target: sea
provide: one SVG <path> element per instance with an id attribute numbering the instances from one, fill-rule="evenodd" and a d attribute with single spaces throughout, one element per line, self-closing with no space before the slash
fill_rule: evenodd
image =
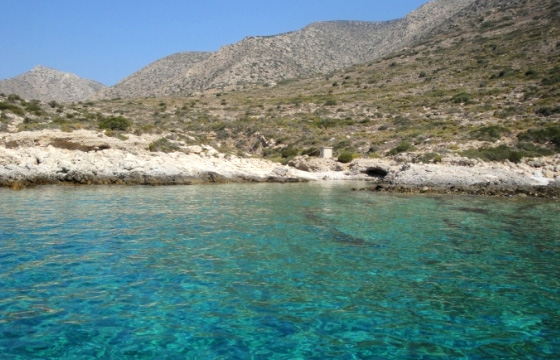
<path id="1" fill-rule="evenodd" d="M 351 190 L 361 183 L 332 181 L 294 184 L 235 184 L 179 186 L 44 186 L 17 191 L 0 188 L 0 359 L 556 359 L 560 358 L 560 202 L 551 200 L 489 197 L 391 194 Z"/>

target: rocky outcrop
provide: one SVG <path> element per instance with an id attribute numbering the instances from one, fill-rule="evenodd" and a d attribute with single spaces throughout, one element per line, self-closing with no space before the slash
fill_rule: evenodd
<path id="1" fill-rule="evenodd" d="M 62 72 L 57 70 L 42 66 L 37 66 L 30 71 L 13 78 L 0 81 L 0 93 L 9 94 L 16 94 L 27 100 L 36 99 L 44 101 L 53 101 L 62 102 L 83 101 L 89 99 L 95 94 L 105 88 L 105 85 L 95 81 L 81 78 L 74 74 Z"/>
<path id="2" fill-rule="evenodd" d="M 442 163 L 430 164 L 400 163 L 396 161 L 378 160 L 364 160 L 356 162 L 353 166 L 363 172 L 378 177 L 378 181 L 375 185 L 360 189 L 381 192 L 416 193 L 463 194 L 493 196 L 527 196 L 553 198 L 560 198 L 560 156 L 543 158 L 538 161 L 530 160 L 517 164 L 509 163 L 487 163 L 452 155 L 444 159 Z"/>
<path id="3" fill-rule="evenodd" d="M 232 182 L 294 182 L 314 180 L 319 177 L 336 178 L 351 178 L 343 174 L 315 174 L 301 171 L 266 160 L 253 158 L 244 158 L 220 153 L 208 145 L 192 145 L 178 151 L 168 153 L 148 151 L 149 144 L 159 137 L 148 135 L 140 136 L 128 135 L 128 140 L 121 140 L 92 131 L 83 130 L 66 133 L 58 131 L 45 130 L 33 132 L 7 133 L 0 135 L 0 186 L 18 187 L 45 184 L 127 184 L 131 185 L 146 184 L 155 185 Z"/>
<path id="4" fill-rule="evenodd" d="M 528 196 L 554 198 L 560 198 L 560 155 L 534 160 L 530 160 L 517 164 L 508 162 L 504 163 L 487 163 L 454 155 L 445 156 L 441 163 L 430 164 L 402 162 L 397 159 L 357 159 L 349 164 L 341 164 L 332 159 L 322 159 L 305 156 L 299 156 L 288 163 L 293 167 L 318 174 L 329 172 L 345 174 L 348 178 L 357 179 L 366 179 L 376 184 L 360 189 L 381 192 L 416 193 L 463 194 L 494 196 Z"/>

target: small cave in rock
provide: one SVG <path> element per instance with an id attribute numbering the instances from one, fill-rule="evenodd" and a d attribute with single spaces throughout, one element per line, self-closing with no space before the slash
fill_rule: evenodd
<path id="1" fill-rule="evenodd" d="M 371 177 L 383 178 L 388 175 L 388 171 L 380 167 L 369 167 L 363 172 L 366 174 Z"/>

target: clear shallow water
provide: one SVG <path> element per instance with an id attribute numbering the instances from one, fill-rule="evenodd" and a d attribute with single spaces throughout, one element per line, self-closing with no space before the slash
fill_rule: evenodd
<path id="1" fill-rule="evenodd" d="M 349 191 L 352 185 L 321 184 L 239 184 L 212 186 L 156 187 L 43 187 L 16 192 L 0 188 L 0 353 L 3 359 L 335 359 L 558 358 L 560 351 L 560 202 L 467 197 L 404 196 Z"/>

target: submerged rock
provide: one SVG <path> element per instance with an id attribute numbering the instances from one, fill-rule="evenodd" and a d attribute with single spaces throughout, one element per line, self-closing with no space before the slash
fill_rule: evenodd
<path id="1" fill-rule="evenodd" d="M 440 186 L 425 186 L 398 184 L 387 184 L 389 183 L 378 184 L 374 186 L 355 189 L 354 190 L 362 191 L 385 192 L 419 194 L 442 194 L 449 195 L 454 194 L 488 196 L 505 196 L 510 197 L 514 196 L 521 197 L 536 197 L 556 199 L 560 199 L 560 186 L 556 183 L 544 186 L 542 185 L 490 185 L 484 184 L 462 185 Z"/>

